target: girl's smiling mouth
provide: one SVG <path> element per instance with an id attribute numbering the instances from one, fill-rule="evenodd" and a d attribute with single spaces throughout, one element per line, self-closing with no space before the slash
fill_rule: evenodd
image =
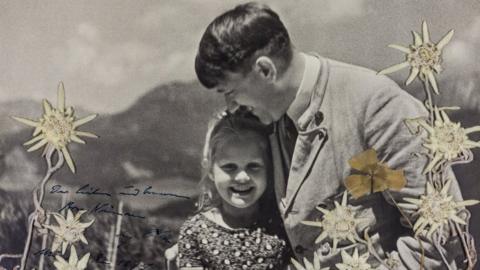
<path id="1" fill-rule="evenodd" d="M 235 194 L 242 195 L 246 195 L 253 191 L 255 187 L 248 185 L 244 185 L 246 186 L 241 186 L 229 187 L 230 191 Z"/>

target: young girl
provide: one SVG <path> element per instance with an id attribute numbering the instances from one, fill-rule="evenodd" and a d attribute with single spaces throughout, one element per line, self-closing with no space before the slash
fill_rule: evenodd
<path id="1" fill-rule="evenodd" d="M 205 145 L 203 166 L 205 170 L 205 175 L 201 183 L 203 193 L 198 200 L 199 212 L 194 216 L 186 221 L 181 228 L 178 243 L 179 252 L 178 256 L 180 269 L 283 269 L 289 259 L 289 255 L 282 224 L 274 199 L 273 182 L 271 175 L 271 161 L 268 137 L 268 128 L 261 124 L 255 117 L 248 113 L 238 112 L 234 115 L 225 113 L 210 125 Z"/>

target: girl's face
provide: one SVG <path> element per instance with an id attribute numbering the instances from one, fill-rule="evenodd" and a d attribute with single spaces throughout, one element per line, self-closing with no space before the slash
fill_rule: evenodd
<path id="1" fill-rule="evenodd" d="M 239 138 L 231 139 L 224 143 L 216 150 L 214 163 L 210 177 L 214 182 L 219 195 L 223 201 L 236 208 L 245 208 L 255 205 L 266 189 L 267 181 L 267 165 L 264 150 L 259 143 L 259 138 L 254 136 L 243 138 Z"/>

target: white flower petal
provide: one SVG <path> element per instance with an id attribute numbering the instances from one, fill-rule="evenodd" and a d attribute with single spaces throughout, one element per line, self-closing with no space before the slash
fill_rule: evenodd
<path id="1" fill-rule="evenodd" d="M 76 250 L 74 246 L 72 245 L 70 249 L 70 253 L 69 262 L 70 265 L 75 266 L 77 264 L 78 260 L 78 258 Z"/>
<path id="2" fill-rule="evenodd" d="M 31 152 L 37 150 L 42 147 L 48 143 L 47 139 L 44 138 L 37 143 L 31 147 L 27 149 L 27 152 Z"/>
<path id="3" fill-rule="evenodd" d="M 423 43 L 420 34 L 415 31 L 412 31 L 414 38 L 414 44 L 415 46 L 419 46 Z"/>
<path id="4" fill-rule="evenodd" d="M 32 120 L 25 118 L 13 116 L 11 116 L 11 118 L 17 121 L 30 126 L 35 127 L 37 127 L 41 124 L 38 122 L 36 122 Z"/>
<path id="5" fill-rule="evenodd" d="M 383 75 L 395 72 L 402 69 L 407 67 L 410 66 L 409 62 L 402 62 L 402 63 L 394 65 L 384 69 L 379 72 L 378 73 L 378 74 Z"/>
<path id="6" fill-rule="evenodd" d="M 477 204 L 480 203 L 480 201 L 478 200 L 466 200 L 464 201 L 458 202 L 455 204 L 459 207 L 472 206 Z"/>
<path id="7" fill-rule="evenodd" d="M 75 128 L 91 121 L 97 117 L 97 114 L 92 114 L 90 115 L 75 121 L 73 124 L 74 128 Z"/>
<path id="8" fill-rule="evenodd" d="M 61 150 L 61 151 L 64 156 L 66 162 L 68 166 L 72 172 L 73 173 L 75 173 L 75 166 L 68 150 L 67 147 L 63 147 Z"/>
<path id="9" fill-rule="evenodd" d="M 40 140 L 45 138 L 42 133 L 41 135 L 39 135 L 24 143 L 25 144 L 22 144 L 26 146 L 36 142 Z"/>
<path id="10" fill-rule="evenodd" d="M 396 49 L 405 53 L 409 53 L 411 52 L 409 48 L 399 45 L 394 44 L 391 44 L 387 46 L 394 49 Z"/>
<path id="11" fill-rule="evenodd" d="M 86 269 L 88 262 L 90 254 L 91 253 L 87 253 L 87 254 L 83 256 L 81 260 L 78 262 L 77 267 L 78 270 L 82 270 Z"/>
<path id="12" fill-rule="evenodd" d="M 58 86 L 57 93 L 57 108 L 62 114 L 65 110 L 65 91 L 64 87 L 63 82 L 60 82 Z"/>
<path id="13" fill-rule="evenodd" d="M 437 44 L 437 48 L 438 50 L 442 50 L 444 46 L 448 44 L 452 38 L 454 34 L 454 30 L 452 29 L 443 37 L 442 38 Z"/>
<path id="14" fill-rule="evenodd" d="M 418 75 L 420 70 L 417 68 L 413 68 L 412 67 L 411 72 L 406 82 L 404 83 L 407 85 L 409 85 Z"/>
<path id="15" fill-rule="evenodd" d="M 424 20 L 422 23 L 422 29 L 423 43 L 428 43 L 430 42 L 429 33 L 428 27 L 426 22 Z"/>

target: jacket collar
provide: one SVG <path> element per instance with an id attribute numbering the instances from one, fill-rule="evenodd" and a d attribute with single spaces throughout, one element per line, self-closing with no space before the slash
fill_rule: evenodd
<path id="1" fill-rule="evenodd" d="M 311 97 L 317 83 L 319 75 L 320 67 L 320 62 L 318 58 L 312 55 L 301 53 L 305 60 L 305 66 L 302 79 L 294 100 L 287 110 L 287 114 L 293 121 L 298 129 L 297 122 L 302 115 L 307 109 L 310 103 Z"/>
<path id="2" fill-rule="evenodd" d="M 287 194 L 286 210 L 290 208 L 301 186 L 309 174 L 310 170 L 318 156 L 319 151 L 322 149 L 327 139 L 327 129 L 321 125 L 322 120 L 321 117 L 320 109 L 327 86 L 329 74 L 329 68 L 328 61 L 317 55 L 314 58 L 318 64 L 318 68 L 313 89 L 310 93 L 308 105 L 296 122 L 298 123 L 299 135 L 296 144 L 292 160 L 289 177 L 287 185 Z"/>

